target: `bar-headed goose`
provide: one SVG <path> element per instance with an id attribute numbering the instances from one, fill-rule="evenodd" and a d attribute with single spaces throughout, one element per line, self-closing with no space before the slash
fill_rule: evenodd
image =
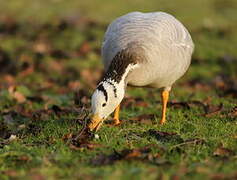
<path id="1" fill-rule="evenodd" d="M 170 90 L 174 82 L 182 76 L 187 70 L 190 64 L 194 45 L 191 36 L 185 27 L 175 18 L 172 15 L 162 12 L 143 13 L 139 12 L 132 12 L 114 20 L 108 27 L 105 35 L 102 50 L 103 63 L 105 67 L 105 74 L 102 81 L 98 85 L 92 97 L 92 115 L 91 122 L 87 125 L 91 131 L 98 130 L 105 118 L 106 118 L 115 110 L 114 116 L 115 124 L 119 124 L 119 114 L 120 104 L 124 96 L 126 87 L 127 85 L 138 86 L 146 86 L 163 89 L 161 93 L 162 101 L 162 116 L 160 124 L 166 123 L 166 108 Z"/>

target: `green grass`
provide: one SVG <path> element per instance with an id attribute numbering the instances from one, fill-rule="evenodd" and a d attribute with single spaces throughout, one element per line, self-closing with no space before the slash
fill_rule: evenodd
<path id="1" fill-rule="evenodd" d="M 142 0 L 130 1 L 69 1 L 35 1 L 23 0 L 21 1 L 1 1 L 0 12 L 0 138 L 0 179 L 146 179 L 216 179 L 232 179 L 236 178 L 237 156 L 237 117 L 234 109 L 237 105 L 236 85 L 237 79 L 237 55 L 236 46 L 237 42 L 236 11 L 237 3 L 233 0 L 219 0 L 197 1 L 183 0 L 177 1 L 153 0 L 148 3 Z M 141 88 L 128 88 L 121 112 L 122 125 L 112 128 L 108 123 L 104 124 L 98 133 L 101 138 L 92 140 L 92 149 L 75 147 L 65 142 L 65 136 L 71 133 L 77 133 L 82 127 L 83 113 L 75 113 L 75 108 L 80 109 L 76 93 L 78 89 L 81 102 L 85 107 L 90 108 L 90 97 L 103 71 L 100 53 L 100 47 L 107 24 L 116 17 L 125 13 L 135 11 L 155 11 L 160 10 L 172 13 L 185 24 L 192 34 L 196 47 L 191 66 L 187 74 L 174 85 L 170 98 L 170 102 L 182 102 L 187 105 L 173 105 L 168 108 L 167 123 L 161 127 L 158 123 L 161 116 L 160 94 L 158 90 Z M 121 155 L 124 149 L 141 149 L 147 146 L 151 152 L 138 155 L 134 158 L 124 158 L 109 165 L 95 165 L 96 158 L 102 154 L 110 155 L 116 152 Z M 209 107 L 208 113 L 218 108 L 220 104 L 224 105 L 217 113 L 205 115 L 205 108 Z M 164 136 L 156 135 L 153 130 L 168 133 Z M 140 120 L 143 114 L 155 116 Z M 16 140 L 9 140 L 10 135 L 16 135 Z M 59 113 L 54 109 L 56 104 L 60 108 Z M 132 105 L 125 105 L 132 97 Z M 202 105 L 191 103 L 194 101 L 203 102 Z M 196 144 L 193 139 L 200 140 Z"/>

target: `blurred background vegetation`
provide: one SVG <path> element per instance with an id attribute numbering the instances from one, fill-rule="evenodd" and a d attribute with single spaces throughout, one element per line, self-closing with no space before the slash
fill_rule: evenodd
<path id="1" fill-rule="evenodd" d="M 132 11 L 141 11 L 145 12 L 152 11 L 164 11 L 172 14 L 185 24 L 192 34 L 196 45 L 196 57 L 203 58 L 209 57 L 214 58 L 228 54 L 237 55 L 236 47 L 237 41 L 237 2 L 234 0 L 197 0 L 199 1 L 191 0 L 151 0 L 147 1 L 143 0 L 89 0 L 85 1 L 77 0 L 42 0 L 38 1 L 34 0 L 8 0 L 10 1 L 0 0 L 0 17 L 8 16 L 20 21 L 30 21 L 36 23 L 48 22 L 55 23 L 60 19 L 67 19 L 75 22 L 80 20 L 80 18 L 89 18 L 100 23 L 107 24 L 117 17 Z"/>
<path id="2" fill-rule="evenodd" d="M 237 39 L 237 1 L 233 0 L 156 0 L 151 0 L 147 1 L 143 0 L 89 0 L 85 1 L 75 0 L 43 0 L 39 1 L 33 0 L 0 0 L 0 43 L 2 71 L 15 75 L 30 68 L 34 69 L 35 73 L 25 76 L 17 76 L 19 81 L 23 80 L 26 84 L 43 82 L 45 78 L 57 81 L 59 85 L 64 86 L 73 82 L 80 78 L 80 83 L 85 82 L 90 87 L 94 87 L 95 82 L 99 79 L 102 69 L 100 53 L 100 48 L 104 33 L 108 24 L 117 17 L 132 11 L 164 11 L 170 13 L 179 19 L 189 30 L 193 38 L 195 45 L 195 51 L 193 57 L 193 65 L 191 68 L 189 76 L 185 76 L 184 81 L 192 81 L 196 79 L 200 82 L 213 84 L 213 80 L 222 75 L 217 82 L 222 81 L 228 82 L 224 76 L 232 77 L 231 83 L 236 75 Z M 94 69 L 96 73 L 90 76 L 88 70 Z M 67 76 L 62 77 L 61 73 L 67 73 Z M 33 85 L 32 90 L 37 87 Z M 6 62 L 2 59 L 8 59 Z"/>

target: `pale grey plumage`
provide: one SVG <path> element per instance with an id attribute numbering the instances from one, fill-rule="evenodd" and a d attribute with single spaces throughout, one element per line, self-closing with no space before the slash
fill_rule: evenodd
<path id="1" fill-rule="evenodd" d="M 165 88 L 170 89 L 173 83 L 183 75 L 187 70 L 190 64 L 192 52 L 193 52 L 194 46 L 190 35 L 186 29 L 179 21 L 169 14 L 162 12 L 147 13 L 133 12 L 118 18 L 111 23 L 106 31 L 102 48 L 103 62 L 107 71 L 111 62 L 117 53 L 124 49 L 131 49 L 131 53 L 136 52 L 143 60 L 138 62 L 141 66 L 129 72 L 126 78 L 126 83 L 136 86 L 150 86 L 160 88 Z"/>
<path id="2" fill-rule="evenodd" d="M 92 119 L 88 126 L 90 130 L 98 129 L 106 118 L 116 109 L 116 112 L 114 118 L 117 125 L 119 122 L 118 114 L 119 110 L 119 106 L 124 96 L 127 83 L 128 84 L 136 86 L 149 86 L 159 88 L 165 88 L 162 92 L 162 118 L 160 122 L 162 124 L 164 123 L 166 118 L 165 113 L 168 100 L 169 92 L 174 82 L 182 76 L 186 72 L 189 67 L 194 46 L 190 35 L 184 26 L 172 16 L 164 12 L 147 13 L 133 12 L 118 18 L 110 24 L 106 32 L 102 48 L 103 63 L 104 63 L 106 72 L 103 79 L 99 84 L 92 96 Z"/>

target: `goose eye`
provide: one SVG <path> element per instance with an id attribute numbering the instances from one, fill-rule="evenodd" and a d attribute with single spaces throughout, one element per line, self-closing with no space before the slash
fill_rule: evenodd
<path id="1" fill-rule="evenodd" d="M 106 103 L 104 103 L 103 102 L 102 107 L 105 107 L 106 105 Z"/>

